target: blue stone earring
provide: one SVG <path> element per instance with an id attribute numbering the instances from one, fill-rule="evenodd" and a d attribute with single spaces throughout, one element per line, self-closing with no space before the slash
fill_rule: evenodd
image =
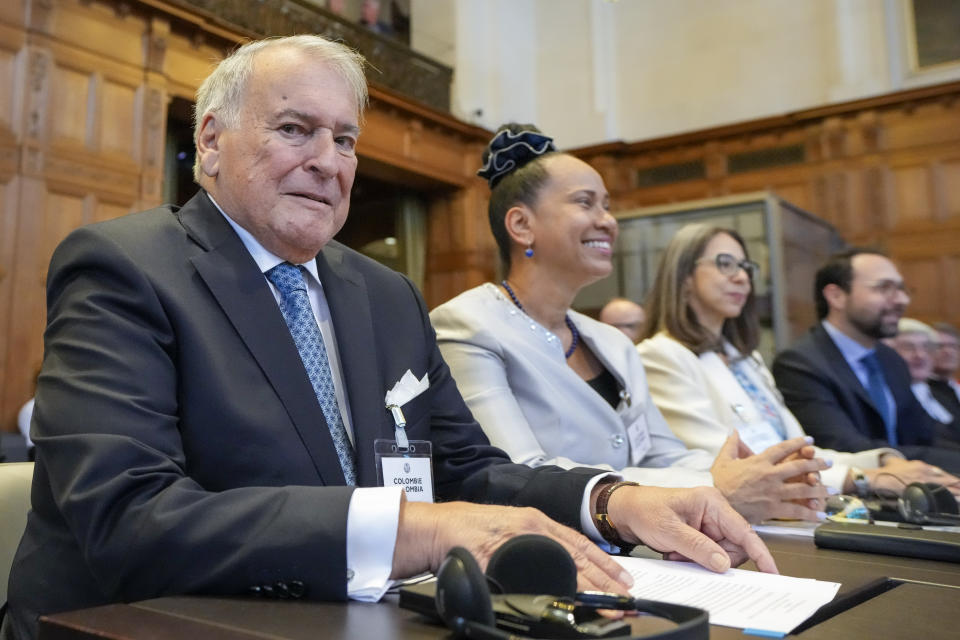
<path id="1" fill-rule="evenodd" d="M 533 251 L 532 245 L 528 245 L 528 246 L 525 251 L 524 254 L 527 258 L 532 258 L 534 254 L 534 249 Z"/>

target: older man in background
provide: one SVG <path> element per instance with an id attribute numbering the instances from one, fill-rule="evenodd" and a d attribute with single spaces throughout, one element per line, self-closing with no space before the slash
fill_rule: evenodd
<path id="1" fill-rule="evenodd" d="M 954 416 L 960 416 L 960 384 L 956 379 L 957 372 L 960 367 L 960 332 L 951 324 L 943 322 L 933 323 L 933 328 L 936 333 L 936 346 L 933 359 L 933 370 L 928 380 L 930 388 L 935 398 Z"/>
<path id="2" fill-rule="evenodd" d="M 960 414 L 954 414 L 936 398 L 928 381 L 933 373 L 935 356 L 937 349 L 937 333 L 931 326 L 912 318 L 902 318 L 898 325 L 898 334 L 894 337 L 886 340 L 906 362 L 911 378 L 911 390 L 929 416 L 937 422 L 936 436 L 939 443 L 949 447 L 960 443 Z"/>
<path id="3" fill-rule="evenodd" d="M 645 321 L 645 313 L 642 306 L 628 299 L 616 297 L 607 302 L 601 310 L 598 317 L 601 322 L 615 327 L 623 333 L 635 344 L 639 341 L 643 325 Z"/>

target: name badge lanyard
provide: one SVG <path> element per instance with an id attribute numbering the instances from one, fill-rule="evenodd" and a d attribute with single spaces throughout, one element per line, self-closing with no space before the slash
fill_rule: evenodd
<path id="1" fill-rule="evenodd" d="M 403 488 L 408 500 L 415 501 L 433 502 L 432 453 L 432 443 L 426 440 L 410 440 L 406 431 L 406 420 L 400 405 L 388 404 L 385 408 L 391 413 L 395 426 L 395 440 L 379 439 L 374 440 L 376 467 L 380 486 L 395 486 Z"/>

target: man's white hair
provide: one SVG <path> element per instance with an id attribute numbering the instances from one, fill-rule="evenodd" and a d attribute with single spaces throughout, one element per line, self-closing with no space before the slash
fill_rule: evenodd
<path id="1" fill-rule="evenodd" d="M 238 127 L 244 89 L 252 71 L 255 56 L 266 49 L 288 47 L 302 51 L 333 68 L 353 91 L 360 117 L 368 101 L 368 90 L 364 71 L 365 59 L 360 53 L 340 43 L 315 35 L 296 35 L 283 37 L 268 38 L 247 43 L 240 47 L 219 63 L 197 90 L 194 112 L 194 141 L 196 146 L 202 122 L 208 113 L 214 113 L 227 128 Z M 202 172 L 200 166 L 199 154 L 195 154 L 193 172 L 195 181 L 199 182 Z"/>
<path id="2" fill-rule="evenodd" d="M 920 333 L 925 335 L 932 340 L 936 341 L 937 337 L 936 333 L 932 327 L 918 320 L 912 318 L 904 317 L 898 321 L 898 335 L 909 333 Z"/>

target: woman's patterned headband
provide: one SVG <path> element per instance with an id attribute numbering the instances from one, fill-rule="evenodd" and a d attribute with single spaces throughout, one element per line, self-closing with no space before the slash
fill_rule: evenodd
<path id="1" fill-rule="evenodd" d="M 556 150 L 551 137 L 530 131 L 523 131 L 515 133 L 505 129 L 495 136 L 488 146 L 489 152 L 486 163 L 476 174 L 487 180 L 492 190 L 502 177 L 526 164 L 540 156 Z"/>

